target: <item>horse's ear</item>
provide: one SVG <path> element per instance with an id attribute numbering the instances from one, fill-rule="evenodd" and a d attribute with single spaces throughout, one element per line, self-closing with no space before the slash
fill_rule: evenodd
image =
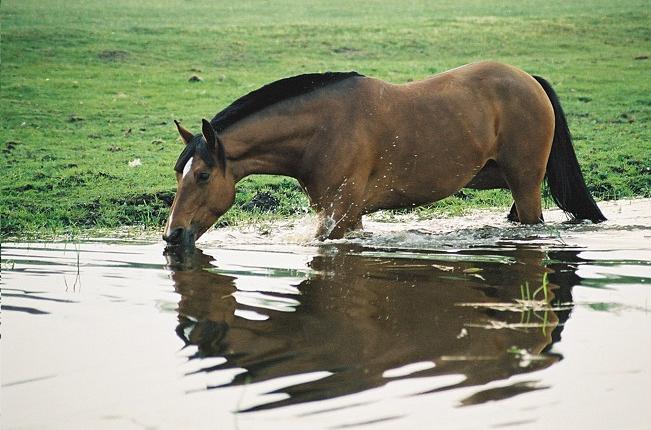
<path id="1" fill-rule="evenodd" d="M 185 144 L 188 144 L 193 138 L 194 137 L 191 132 L 188 131 L 188 130 L 181 126 L 181 124 L 176 120 L 174 120 L 174 124 L 175 123 L 180 134 Z"/>
<path id="2" fill-rule="evenodd" d="M 216 144 L 216 137 L 215 132 L 210 123 L 206 119 L 202 119 L 202 129 L 203 135 L 207 143 L 209 150 L 214 151 Z"/>
<path id="3" fill-rule="evenodd" d="M 202 131 L 207 143 L 208 147 L 216 156 L 218 162 L 223 174 L 225 175 L 226 169 L 226 158 L 225 149 L 221 141 L 216 134 L 212 126 L 206 119 L 202 119 Z"/>

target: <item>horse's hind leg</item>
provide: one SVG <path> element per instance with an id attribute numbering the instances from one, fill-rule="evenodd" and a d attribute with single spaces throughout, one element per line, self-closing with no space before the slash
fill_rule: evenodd
<path id="1" fill-rule="evenodd" d="M 526 163 L 522 163 L 520 159 L 510 158 L 499 163 L 507 183 L 515 202 L 507 218 L 512 221 L 518 221 L 524 224 L 534 224 L 543 222 L 542 214 L 541 187 L 545 172 L 545 163 L 541 162 L 532 164 Z"/>
<path id="2" fill-rule="evenodd" d="M 542 213 L 540 191 L 540 187 L 530 190 L 512 190 L 518 214 L 519 221 L 524 224 L 535 224 L 543 222 L 542 217 Z"/>
<path id="3" fill-rule="evenodd" d="M 542 215 L 541 186 L 545 175 L 547 161 L 552 142 L 553 122 L 543 123 L 534 123 L 529 126 L 525 123 L 518 127 L 512 127 L 506 130 L 502 138 L 504 143 L 500 149 L 496 161 L 513 196 L 518 222 L 525 224 L 534 224 L 543 222 Z M 513 219 L 515 214 L 512 209 L 508 219 Z"/>
<path id="4" fill-rule="evenodd" d="M 519 222 L 518 212 L 517 211 L 516 205 L 517 204 L 513 203 L 509 212 L 506 219 L 512 222 Z M 542 212 L 540 216 L 540 221 L 544 222 L 544 218 L 542 214 Z"/>
<path id="5" fill-rule="evenodd" d="M 508 216 L 507 214 L 507 219 L 512 222 L 519 222 L 518 214 L 517 209 L 515 203 L 513 203 L 510 210 Z"/>
<path id="6" fill-rule="evenodd" d="M 483 190 L 492 189 L 510 189 L 504 177 L 502 170 L 495 160 L 489 159 L 479 172 L 476 175 L 464 188 Z M 509 221 L 515 222 L 519 221 L 516 207 L 514 203 L 507 217 Z"/>
<path id="7" fill-rule="evenodd" d="M 531 175 L 534 177 L 518 178 L 513 178 L 507 173 L 506 175 L 509 186 L 515 202 L 514 204 L 517 214 L 517 220 L 524 224 L 534 224 L 543 222 L 542 213 L 541 191 L 542 175 Z M 512 208 L 509 218 L 515 213 Z"/>

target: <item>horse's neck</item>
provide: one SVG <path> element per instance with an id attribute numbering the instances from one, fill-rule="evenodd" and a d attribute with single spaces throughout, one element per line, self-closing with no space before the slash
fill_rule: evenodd
<path id="1" fill-rule="evenodd" d="M 318 117 L 317 112 L 312 113 L 308 111 L 296 116 L 286 112 L 282 114 L 258 114 L 237 123 L 225 131 L 222 137 L 230 166 L 236 181 L 252 174 L 270 174 L 290 176 L 300 180 L 300 161 L 306 147 L 316 132 Z"/>

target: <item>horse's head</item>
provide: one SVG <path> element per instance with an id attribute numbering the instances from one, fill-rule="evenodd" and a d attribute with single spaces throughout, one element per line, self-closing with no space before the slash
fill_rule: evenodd
<path id="1" fill-rule="evenodd" d="M 235 194 L 235 186 L 233 176 L 227 169 L 225 149 L 209 122 L 203 118 L 202 134 L 194 135 L 175 121 L 180 134 L 186 145 L 177 162 L 175 168 L 177 181 L 177 191 L 165 229 L 163 238 L 170 246 L 193 247 L 196 240 L 213 225 L 216 220 L 233 205 Z"/>

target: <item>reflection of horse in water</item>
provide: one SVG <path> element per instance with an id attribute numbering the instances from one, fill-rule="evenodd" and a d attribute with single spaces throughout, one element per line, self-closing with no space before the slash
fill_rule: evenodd
<path id="1" fill-rule="evenodd" d="M 282 312 L 242 305 L 236 301 L 234 278 L 206 270 L 213 258 L 198 252 L 194 257 L 195 270 L 173 270 L 172 275 L 180 299 L 178 335 L 187 343 L 198 346 L 196 357 L 220 356 L 226 359 L 223 364 L 204 369 L 208 371 L 232 368 L 246 369 L 227 385 L 259 382 L 285 376 L 324 371 L 332 373 L 321 379 L 289 386 L 277 391 L 289 394 L 285 399 L 252 408 L 262 409 L 341 396 L 380 386 L 394 379 L 388 370 L 419 362 L 432 362 L 429 368 L 407 376 L 464 375 L 464 381 L 440 389 L 479 385 L 547 367 L 558 360 L 558 356 L 546 353 L 559 336 L 569 311 L 552 311 L 546 303 L 538 310 L 522 305 L 500 310 L 490 303 L 511 303 L 544 284 L 562 279 L 542 265 L 548 257 L 543 251 L 529 249 L 499 252 L 503 256 L 495 261 L 482 259 L 481 252 L 466 251 L 457 261 L 443 255 L 440 260 L 412 258 L 386 258 L 342 249 L 337 252 L 315 257 L 310 264 L 315 273 L 298 285 L 299 295 L 286 295 L 300 303 L 293 312 Z M 558 294 L 566 301 L 571 285 L 546 285 L 548 303 L 554 303 Z M 235 315 L 236 310 L 251 310 L 270 316 L 265 320 L 249 320 Z M 499 393 L 494 396 L 511 395 L 533 387 L 511 387 L 511 394 Z M 537 358 L 526 363 L 522 351 Z M 479 394 L 466 402 L 486 401 Z M 282 299 L 284 295 L 265 293 L 272 299 Z M 540 290 L 535 299 L 542 299 L 544 295 Z M 569 267 L 563 267 L 564 278 Z"/>

